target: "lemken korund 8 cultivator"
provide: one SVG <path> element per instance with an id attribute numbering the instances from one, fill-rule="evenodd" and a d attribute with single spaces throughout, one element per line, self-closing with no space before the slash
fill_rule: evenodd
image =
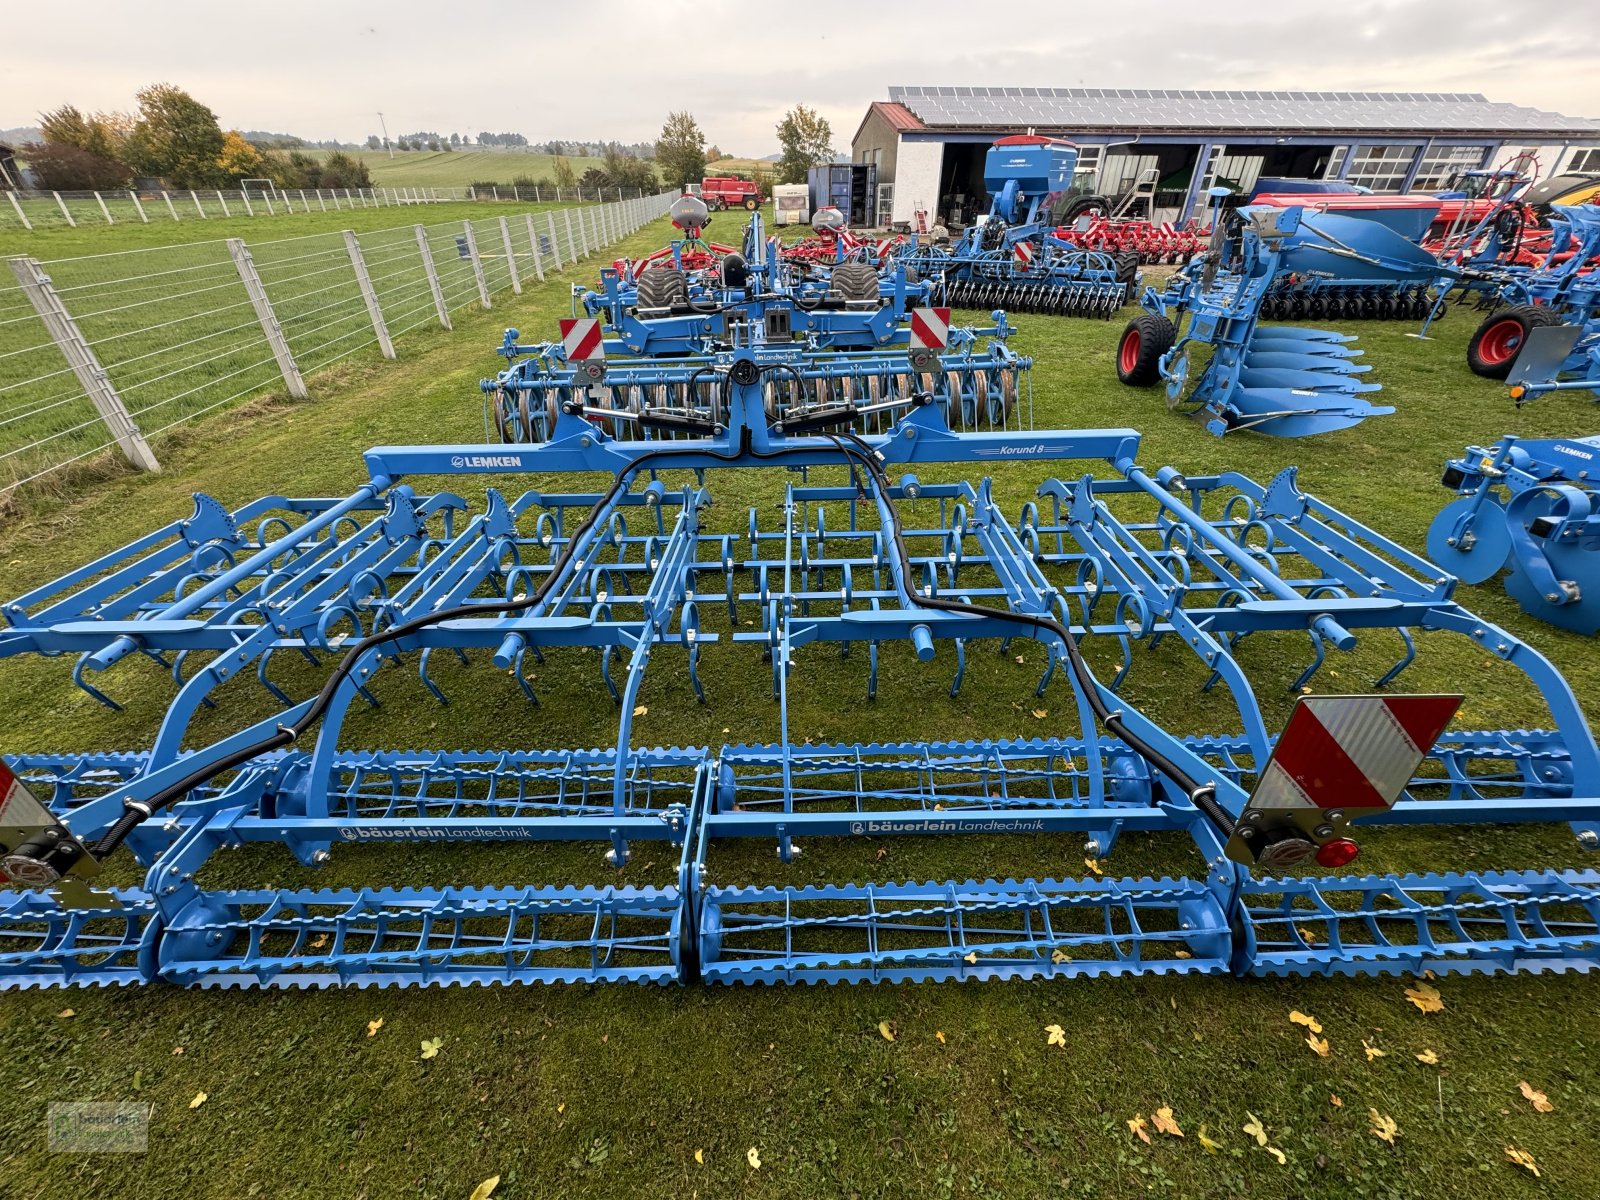
<path id="1" fill-rule="evenodd" d="M 0 655 L 66 655 L 105 694 L 172 680 L 176 695 L 149 751 L 12 756 L 0 840 L 13 890 L 0 892 L 0 987 L 133 983 L 289 987 L 578 981 L 849 982 L 1181 972 L 1279 974 L 1589 969 L 1600 941 L 1600 873 L 1584 869 L 1339 875 L 1366 839 L 1401 838 L 1369 826 L 1563 821 L 1589 846 L 1600 814 L 1600 755 L 1567 683 L 1539 653 L 1455 603 L 1451 582 L 1410 552 L 1299 489 L 1292 469 L 1267 482 L 1143 469 L 1133 430 L 953 431 L 927 391 L 913 392 L 880 431 L 863 433 L 853 408 L 817 409 L 801 427 L 772 419 L 769 384 L 806 367 L 743 349 L 713 352 L 699 368 L 709 410 L 675 413 L 674 439 L 619 438 L 577 398 L 562 402 L 540 444 L 384 446 L 366 452 L 370 481 L 343 499 L 266 497 L 235 509 L 199 496 L 193 514 L 6 604 Z M 1309 688 L 1331 648 L 1351 654 L 1340 675 L 1389 687 L 1411 662 L 1418 628 L 1462 640 L 1548 704 L 1550 731 L 1468 729 L 1452 696 L 1304 695 L 1275 737 L 1250 678 L 1294 654 L 1303 664 L 1269 686 Z M 891 742 L 810 742 L 795 723 L 818 687 L 835 699 L 936 678 L 939 694 L 1021 656 L 1042 717 L 1032 740 L 925 737 L 915 721 L 944 722 L 934 690 Z M 361 702 L 400 710 L 453 686 L 498 710 L 512 749 L 452 749 L 452 707 L 430 721 L 427 748 L 363 748 Z M 1178 736 L 1144 715 L 1131 698 L 1144 654 L 1166 640 L 1161 669 L 1224 692 L 1197 707 L 1227 728 Z M 697 693 L 729 734 L 722 745 L 647 748 L 635 736 L 647 688 Z M 1010 877 L 907 882 L 872 877 L 905 854 L 980 853 L 991 862 L 1004 842 L 1030 866 Z M 604 693 L 618 706 L 612 745 L 561 748 L 536 732 L 585 716 Z M 193 729 L 249 702 L 250 673 L 282 708 L 208 744 Z M 1015 475 L 1033 465 L 1036 496 L 1007 513 L 988 478 L 963 481 L 949 464 Z M 455 493 L 535 475 L 542 487 L 475 505 Z M 1085 846 L 1095 872 L 1073 879 L 1059 869 Z M 770 708 L 747 693 L 750 671 L 770 682 Z M 719 713 L 718 683 L 742 695 Z M 1104 870 L 1139 858 L 1148 872 Z"/>

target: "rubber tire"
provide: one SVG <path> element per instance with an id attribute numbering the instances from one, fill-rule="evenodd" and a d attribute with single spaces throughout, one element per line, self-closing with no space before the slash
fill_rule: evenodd
<path id="1" fill-rule="evenodd" d="M 1119 379 L 1124 385 L 1142 387 L 1152 386 L 1160 380 L 1159 361 L 1176 341 L 1176 330 L 1172 322 L 1165 317 L 1144 313 L 1133 318 L 1125 328 L 1117 347 L 1117 373 Z M 1130 346 L 1130 341 L 1137 337 L 1137 344 Z"/>
<path id="2" fill-rule="evenodd" d="M 1467 359 L 1470 370 L 1481 377 L 1503 380 L 1511 373 L 1520 351 L 1520 344 L 1515 352 L 1498 356 L 1493 350 L 1486 356 L 1482 350 L 1488 333 L 1497 326 L 1513 322 L 1518 328 L 1517 336 L 1524 342 L 1532 329 L 1561 323 L 1556 315 L 1544 307 L 1524 305 L 1500 310 L 1489 314 L 1472 335 L 1467 348 Z"/>
<path id="3" fill-rule="evenodd" d="M 752 196 L 743 200 L 743 206 L 746 211 L 755 212 L 760 206 L 760 202 Z"/>
<path id="4" fill-rule="evenodd" d="M 1076 198 L 1067 205 L 1058 223 L 1062 226 L 1072 226 L 1078 218 L 1088 212 L 1097 211 L 1103 214 L 1109 214 L 1112 206 L 1106 198 L 1098 195 L 1085 195 Z"/>
<path id="5" fill-rule="evenodd" d="M 656 266 L 647 269 L 640 274 L 636 286 L 636 307 L 648 309 L 666 309 L 687 304 L 688 300 L 687 280 L 683 272 L 677 268 Z"/>
<path id="6" fill-rule="evenodd" d="M 877 300 L 880 295 L 880 285 L 876 270 L 866 263 L 848 262 L 836 266 L 831 273 L 828 291 L 828 300 L 839 303 Z"/>

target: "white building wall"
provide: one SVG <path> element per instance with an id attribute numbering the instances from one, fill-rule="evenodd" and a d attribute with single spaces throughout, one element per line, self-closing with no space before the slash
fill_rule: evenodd
<path id="1" fill-rule="evenodd" d="M 901 139 L 896 158 L 892 222 L 913 223 L 915 211 L 920 208 L 928 211 L 931 226 L 938 206 L 944 147 L 943 143 L 935 140 L 908 141 Z"/>

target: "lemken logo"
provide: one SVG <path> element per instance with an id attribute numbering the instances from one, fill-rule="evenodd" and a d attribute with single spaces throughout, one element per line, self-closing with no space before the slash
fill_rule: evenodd
<path id="1" fill-rule="evenodd" d="M 1594 456 L 1590 453 L 1579 450 L 1571 446 L 1558 443 L 1551 447 L 1555 452 L 1587 460 L 1591 460 Z"/>
<path id="2" fill-rule="evenodd" d="M 467 455 L 467 456 L 452 456 L 452 465 L 460 467 L 487 468 L 521 468 L 524 462 L 520 456 L 508 455 Z"/>

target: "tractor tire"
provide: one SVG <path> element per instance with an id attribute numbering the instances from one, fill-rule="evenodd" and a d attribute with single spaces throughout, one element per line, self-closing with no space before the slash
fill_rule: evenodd
<path id="1" fill-rule="evenodd" d="M 1133 318 L 1125 328 L 1117 349 L 1117 371 L 1119 380 L 1126 386 L 1150 387 L 1160 379 L 1159 359 L 1172 347 L 1176 339 L 1176 330 L 1172 322 L 1164 317 L 1146 313 Z"/>
<path id="2" fill-rule="evenodd" d="M 743 202 L 743 206 L 745 210 L 755 212 L 760 206 L 760 201 L 753 197 L 747 197 Z"/>
<path id="3" fill-rule="evenodd" d="M 675 267 L 664 267 L 659 266 L 649 268 L 640 274 L 636 286 L 636 307 L 644 309 L 666 309 L 687 304 L 688 300 L 687 280 L 683 271 Z"/>
<path id="4" fill-rule="evenodd" d="M 847 262 L 833 268 L 828 289 L 828 299 L 835 303 L 875 301 L 880 297 L 879 278 L 874 268 L 865 263 Z"/>
<path id="5" fill-rule="evenodd" d="M 1072 226 L 1081 216 L 1095 214 L 1105 215 L 1110 212 L 1111 204 L 1105 197 L 1097 195 L 1083 195 L 1075 198 L 1067 204 L 1058 223 L 1063 226 Z"/>
<path id="6" fill-rule="evenodd" d="M 706 198 L 705 202 L 709 212 L 721 212 L 726 206 L 725 202 L 721 197 L 715 196 Z"/>
<path id="7" fill-rule="evenodd" d="M 1469 341 L 1467 355 L 1468 366 L 1478 376 L 1504 380 L 1511 373 L 1521 348 L 1533 328 L 1561 324 L 1560 319 L 1547 309 L 1537 306 L 1519 305 L 1494 312 L 1484 319 Z"/>

